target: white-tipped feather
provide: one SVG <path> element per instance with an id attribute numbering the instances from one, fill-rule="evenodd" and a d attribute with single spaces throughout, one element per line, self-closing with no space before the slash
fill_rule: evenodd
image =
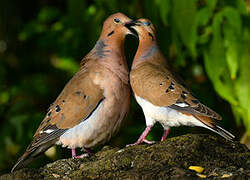
<path id="1" fill-rule="evenodd" d="M 188 107 L 189 105 L 185 103 L 176 103 L 175 105 L 179 106 L 180 107 Z"/>

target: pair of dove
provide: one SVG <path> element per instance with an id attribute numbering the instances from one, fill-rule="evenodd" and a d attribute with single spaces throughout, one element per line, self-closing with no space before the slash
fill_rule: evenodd
<path id="1" fill-rule="evenodd" d="M 232 140 L 234 136 L 216 124 L 215 119 L 222 119 L 218 114 L 199 102 L 187 89 L 178 82 L 168 69 L 166 61 L 159 49 L 156 39 L 156 33 L 153 25 L 148 19 L 141 19 L 134 21 L 121 13 L 116 13 L 107 18 L 103 25 L 101 34 L 94 48 L 82 59 L 79 70 L 66 85 L 61 93 L 49 109 L 47 114 L 34 135 L 34 139 L 27 148 L 25 152 L 13 167 L 12 171 L 19 169 L 27 164 L 50 147 L 55 144 L 72 149 L 72 157 L 77 158 L 83 157 L 76 155 L 75 148 L 83 148 L 90 153 L 90 148 L 106 143 L 118 130 L 129 109 L 130 101 L 130 85 L 131 85 L 134 95 L 138 103 L 142 108 L 146 119 L 146 129 L 134 145 L 139 144 L 143 142 L 152 143 L 145 138 L 155 123 L 158 122 L 163 126 L 164 132 L 161 141 L 165 140 L 169 132 L 170 127 L 183 125 L 204 127 L 217 133 L 227 139 Z M 124 52 L 124 41 L 127 34 L 132 34 L 139 37 L 139 45 L 132 64 L 132 69 L 130 73 L 130 84 L 129 83 L 129 73 Z"/>

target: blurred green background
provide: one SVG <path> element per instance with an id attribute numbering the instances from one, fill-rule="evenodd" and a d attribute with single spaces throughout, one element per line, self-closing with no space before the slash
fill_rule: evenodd
<path id="1" fill-rule="evenodd" d="M 207 105 L 222 115 L 223 119 L 220 124 L 235 135 L 245 143 L 248 143 L 246 131 L 250 134 L 250 2 L 243 0 L 131 0 L 124 1 L 106 0 L 70 0 L 66 1 L 56 0 L 35 0 L 31 1 L 7 0 L 1 0 L 0 5 L 0 135 L 0 174 L 8 172 L 17 159 L 24 151 L 31 140 L 36 129 L 45 115 L 48 107 L 56 98 L 66 83 L 78 69 L 80 61 L 93 47 L 100 33 L 103 21 L 111 14 L 119 11 L 135 19 L 143 17 L 150 18 L 157 28 L 159 44 L 169 63 L 172 67 L 186 82 L 200 101 Z M 145 127 L 144 117 L 140 108 L 133 99 L 130 112 L 120 132 L 109 145 L 122 147 L 136 140 Z M 35 161 L 32 166 L 37 167 L 57 158 L 67 158 L 71 156 L 69 150 L 56 147 L 56 153 L 52 153 L 50 157 L 43 155 L 40 160 Z M 130 66 L 139 41 L 133 37 L 128 37 L 125 44 L 127 59 Z M 180 128 L 172 128 L 170 136 L 176 136 L 190 132 L 195 133 L 199 132 L 210 133 L 206 129 L 182 127 Z M 147 138 L 159 141 L 162 131 L 161 125 L 157 125 Z"/>

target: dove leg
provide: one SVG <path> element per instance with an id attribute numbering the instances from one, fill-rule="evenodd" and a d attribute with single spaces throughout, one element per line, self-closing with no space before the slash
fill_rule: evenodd
<path id="1" fill-rule="evenodd" d="M 138 142 L 136 142 L 133 144 L 129 144 L 126 146 L 132 146 L 140 144 L 143 142 L 144 142 L 148 144 L 152 144 L 155 142 L 147 140 L 146 137 L 151 130 L 153 126 L 151 125 L 147 126 L 146 128 L 137 141 Z"/>
<path id="2" fill-rule="evenodd" d="M 166 139 L 170 131 L 170 128 L 166 129 L 165 129 L 161 139 L 161 141 L 167 140 Z"/>
<path id="3" fill-rule="evenodd" d="M 76 157 L 76 150 L 74 149 L 72 149 L 72 158 Z"/>
<path id="4" fill-rule="evenodd" d="M 77 156 L 76 153 L 76 149 L 74 149 L 76 148 L 72 149 L 72 158 L 78 159 L 82 158 L 87 157 L 93 154 L 93 153 L 90 149 L 84 148 L 87 152 L 88 153 L 84 153 L 81 155 Z"/>

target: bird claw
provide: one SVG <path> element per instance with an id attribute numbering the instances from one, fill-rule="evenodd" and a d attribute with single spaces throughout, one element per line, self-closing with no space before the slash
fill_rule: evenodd
<path id="1" fill-rule="evenodd" d="M 164 131 L 164 132 L 162 136 L 161 141 L 165 141 L 170 131 L 170 128 L 169 128 L 165 130 Z"/>
<path id="2" fill-rule="evenodd" d="M 126 147 L 129 147 L 134 146 L 139 144 L 141 144 L 137 142 L 132 144 L 127 144 Z"/>
<path id="3" fill-rule="evenodd" d="M 74 159 L 78 159 L 83 158 L 90 157 L 93 153 L 90 149 L 84 148 L 87 152 L 82 154 L 83 155 L 78 155 L 76 154 L 76 150 L 74 147 L 72 150 L 72 158 Z"/>
<path id="4" fill-rule="evenodd" d="M 157 142 L 153 141 L 150 141 L 146 139 L 145 139 L 142 141 L 148 144 L 153 144 Z"/>
<path id="5" fill-rule="evenodd" d="M 135 142 L 136 143 L 126 145 L 126 147 L 128 147 L 138 145 L 142 143 L 143 142 L 145 142 L 147 144 L 153 144 L 156 142 L 154 141 L 150 141 L 146 139 L 142 139 L 142 140 Z"/>
<path id="6" fill-rule="evenodd" d="M 127 147 L 142 144 L 140 143 L 144 142 L 148 144 L 152 144 L 156 142 L 153 141 L 150 141 L 146 139 L 146 137 L 151 130 L 153 126 L 152 125 L 148 125 L 137 141 L 138 142 L 133 143 L 135 144 L 129 144 L 125 146 Z"/>
<path id="7" fill-rule="evenodd" d="M 90 154 L 88 153 L 83 153 L 82 155 L 78 155 L 77 157 L 77 155 L 72 157 L 74 159 L 79 159 L 83 158 L 90 157 Z"/>

